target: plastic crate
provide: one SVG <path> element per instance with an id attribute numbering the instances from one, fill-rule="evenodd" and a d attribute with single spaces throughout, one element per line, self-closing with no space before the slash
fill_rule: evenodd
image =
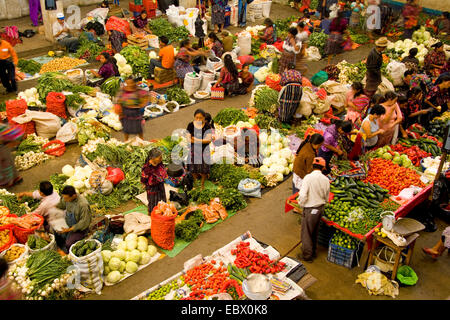
<path id="1" fill-rule="evenodd" d="M 350 269 L 354 267 L 359 264 L 359 260 L 361 256 L 364 246 L 363 242 L 359 242 L 358 248 L 354 250 L 345 248 L 332 243 L 330 238 L 329 244 L 327 260 L 338 265 L 344 266 Z"/>
<path id="2" fill-rule="evenodd" d="M 143 5 L 136 5 L 132 2 L 130 2 L 129 5 L 129 10 L 132 12 L 137 12 L 139 13 L 143 11 L 144 7 Z"/>
<path id="3" fill-rule="evenodd" d="M 326 248 L 330 247 L 329 246 L 330 241 L 336 230 L 334 227 L 326 225 L 323 221 L 320 221 L 318 233 L 318 244 Z"/>
<path id="4" fill-rule="evenodd" d="M 151 10 L 155 11 L 158 7 L 158 2 L 155 0 L 156 1 L 150 0 L 143 0 L 143 5 L 144 9 L 148 12 Z"/>

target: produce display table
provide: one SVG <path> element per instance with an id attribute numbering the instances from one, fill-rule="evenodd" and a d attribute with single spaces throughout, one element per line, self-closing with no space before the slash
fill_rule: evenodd
<path id="1" fill-rule="evenodd" d="M 263 254 L 267 254 L 272 260 L 277 261 L 284 262 L 287 268 L 275 274 L 268 274 L 269 278 L 277 279 L 286 283 L 290 288 L 284 293 L 272 291 L 271 299 L 280 300 L 291 300 L 295 299 L 306 300 L 310 299 L 304 294 L 304 289 L 312 285 L 317 280 L 309 274 L 304 266 L 301 262 L 289 257 L 281 257 L 280 253 L 272 247 L 252 238 L 251 233 L 248 232 L 237 238 L 228 244 L 217 250 L 207 257 L 202 257 L 200 254 L 185 262 L 184 265 L 184 270 L 178 273 L 157 285 L 143 292 L 131 300 L 146 300 L 149 294 L 156 291 L 162 287 L 175 281 L 179 281 L 179 279 L 187 274 L 189 270 L 206 262 L 210 262 L 215 264 L 222 263 L 226 267 L 229 263 L 233 264 L 235 257 L 230 251 L 243 241 L 248 242 L 250 248 Z M 183 286 L 165 293 L 164 299 L 171 300 L 177 295 L 188 297 L 191 289 L 185 284 Z"/>
<path id="2" fill-rule="evenodd" d="M 404 217 L 415 207 L 424 201 L 428 198 L 431 192 L 433 184 L 431 183 L 420 192 L 414 197 L 400 207 L 395 211 L 395 215 L 396 219 Z M 368 247 L 369 251 L 372 247 L 372 236 L 376 228 L 379 228 L 383 225 L 380 223 L 364 235 L 356 234 L 323 216 L 322 215 L 321 219 L 327 226 L 332 226 L 349 235 L 363 242 L 367 242 Z M 285 206 L 285 213 L 286 213 L 292 210 L 297 202 L 298 193 L 291 195 L 286 201 Z M 329 201 L 333 200 L 331 195 L 330 195 Z"/>

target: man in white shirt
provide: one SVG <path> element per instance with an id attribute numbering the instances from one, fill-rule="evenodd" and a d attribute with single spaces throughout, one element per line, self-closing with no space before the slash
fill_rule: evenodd
<path id="1" fill-rule="evenodd" d="M 316 255 L 317 239 L 320 220 L 323 213 L 325 205 L 328 201 L 330 190 L 330 184 L 329 179 L 321 172 L 326 168 L 326 163 L 324 159 L 320 157 L 316 157 L 313 161 L 313 171 L 304 177 L 301 188 L 299 192 L 298 204 L 303 208 L 301 228 L 302 255 L 298 256 L 302 261 L 312 262 L 312 258 Z"/>
<path id="2" fill-rule="evenodd" d="M 78 38 L 70 36 L 70 29 L 68 25 L 65 21 L 64 13 L 57 13 L 57 21 L 53 25 L 53 35 L 56 41 L 62 46 L 67 47 L 68 51 L 73 53 L 76 52 L 79 46 L 79 42 Z"/>
<path id="3" fill-rule="evenodd" d="M 50 224 L 53 219 L 55 218 L 52 212 L 60 202 L 60 197 L 56 191 L 54 191 L 52 184 L 48 181 L 42 181 L 39 186 L 39 190 L 35 190 L 34 192 L 26 192 L 17 194 L 17 197 L 20 199 L 25 196 L 32 197 L 32 198 L 41 200 L 40 204 L 34 213 L 38 214 L 44 217 L 47 223 Z"/>

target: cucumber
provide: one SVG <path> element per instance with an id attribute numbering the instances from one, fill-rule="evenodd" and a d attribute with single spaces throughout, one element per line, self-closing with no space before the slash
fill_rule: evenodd
<path id="1" fill-rule="evenodd" d="M 336 194 L 341 194 L 346 192 L 344 190 L 336 189 L 331 189 L 330 187 L 330 191 Z"/>
<path id="2" fill-rule="evenodd" d="M 364 181 L 363 183 L 361 180 L 357 180 L 356 183 L 358 185 L 362 187 L 365 187 Z"/>
<path id="3" fill-rule="evenodd" d="M 230 278 L 235 280 L 239 282 L 243 282 L 243 279 L 241 279 L 232 274 L 229 275 Z"/>
<path id="4" fill-rule="evenodd" d="M 344 201 L 348 201 L 351 202 L 356 200 L 350 197 L 344 197 L 346 198 L 342 198 L 338 199 L 342 202 Z"/>
<path id="5" fill-rule="evenodd" d="M 370 183 L 366 185 L 368 186 L 367 187 L 371 190 L 373 191 L 371 192 L 377 192 L 376 186 L 375 188 L 374 185 Z"/>
<path id="6" fill-rule="evenodd" d="M 368 196 L 372 199 L 376 200 L 377 198 L 377 196 L 373 193 L 369 193 Z M 369 199 L 368 199 L 369 201 L 371 200 Z"/>
<path id="7" fill-rule="evenodd" d="M 382 194 L 378 193 L 377 194 L 377 199 L 380 203 L 381 202 L 384 200 L 384 196 Z"/>
<path id="8" fill-rule="evenodd" d="M 355 195 L 359 196 L 360 194 L 360 192 L 356 189 L 351 189 L 348 191 Z"/>
<path id="9" fill-rule="evenodd" d="M 369 204 L 374 205 L 372 206 L 378 207 L 379 203 L 378 202 L 373 200 L 369 200 L 369 202 L 368 200 Z"/>

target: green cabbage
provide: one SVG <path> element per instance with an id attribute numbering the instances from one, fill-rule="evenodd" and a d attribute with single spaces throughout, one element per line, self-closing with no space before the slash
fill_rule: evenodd
<path id="1" fill-rule="evenodd" d="M 109 265 L 109 268 L 113 271 L 119 270 L 121 262 L 120 258 L 114 257 L 109 261 L 108 267 Z"/>
<path id="2" fill-rule="evenodd" d="M 152 258 L 157 252 L 157 248 L 155 246 L 151 245 L 149 245 L 148 248 L 147 252 L 149 253 Z"/>
<path id="3" fill-rule="evenodd" d="M 119 282 L 122 276 L 120 272 L 118 271 L 111 271 L 107 276 L 107 281 L 111 283 L 115 283 Z"/>
<path id="4" fill-rule="evenodd" d="M 127 264 L 123 261 L 120 261 L 119 273 L 120 271 L 121 273 L 124 272 L 126 265 Z"/>
<path id="5" fill-rule="evenodd" d="M 150 262 L 151 258 L 150 254 L 147 252 L 142 252 L 141 254 L 141 258 L 139 262 L 140 265 L 144 265 Z"/>
<path id="6" fill-rule="evenodd" d="M 126 252 L 124 250 L 120 249 L 115 251 L 112 254 L 113 256 L 118 258 L 120 260 L 125 260 L 126 254 Z"/>
<path id="7" fill-rule="evenodd" d="M 126 271 L 129 273 L 134 273 L 138 270 L 138 266 L 136 262 L 130 261 L 129 260 L 126 264 Z"/>
<path id="8" fill-rule="evenodd" d="M 112 252 L 109 250 L 104 250 L 103 252 L 102 250 L 102 255 L 103 261 L 105 264 L 109 262 L 112 257 Z"/>

